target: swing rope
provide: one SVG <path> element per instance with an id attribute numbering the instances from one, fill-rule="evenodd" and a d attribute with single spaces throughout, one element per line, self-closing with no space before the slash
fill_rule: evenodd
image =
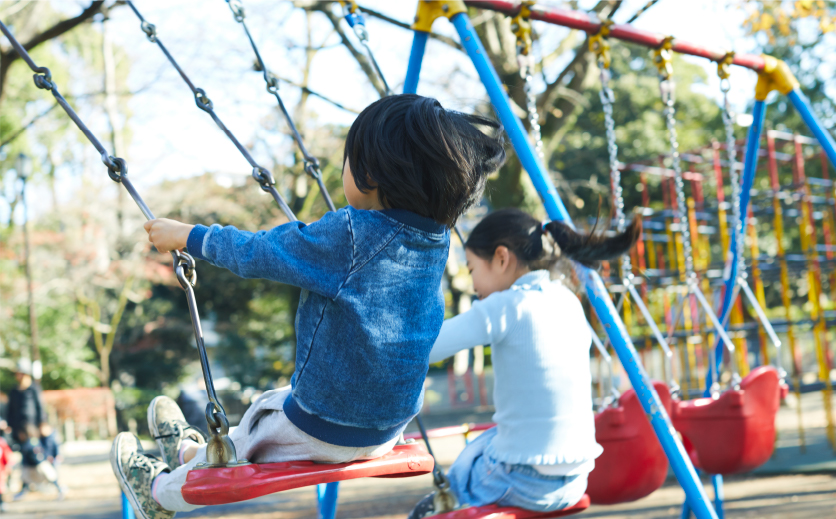
<path id="1" fill-rule="evenodd" d="M 602 22 L 600 31 L 589 38 L 589 49 L 596 55 L 600 74 L 601 89 L 599 95 L 604 115 L 609 165 L 615 211 L 616 230 L 621 234 L 626 228 L 625 206 L 621 181 L 621 165 L 617 159 L 618 150 L 613 113 L 613 106 L 615 102 L 614 92 L 609 84 L 611 77 L 611 62 L 610 47 L 606 39 L 613 21 L 608 19 Z M 634 301 L 664 353 L 666 376 L 671 394 L 675 397 L 679 395 L 681 389 L 674 376 L 673 369 L 673 353 L 641 296 L 636 289 L 630 255 L 625 253 L 621 258 L 621 278 L 626 290 L 617 302 L 620 310 L 626 298 L 630 297 Z"/>
<path id="2" fill-rule="evenodd" d="M 673 80 L 672 55 L 673 37 L 666 37 L 661 46 L 653 51 L 654 61 L 657 68 L 660 82 L 660 91 L 664 108 L 663 112 L 670 145 L 671 167 L 673 171 L 676 196 L 676 208 L 675 212 L 682 239 L 686 284 L 688 295 L 695 297 L 718 335 L 727 347 L 732 368 L 731 387 L 739 388 L 740 378 L 734 357 L 735 346 L 699 287 L 697 275 L 694 266 L 690 227 L 690 218 L 687 209 L 677 136 L 675 114 L 675 85 Z M 714 358 L 709 369 L 712 379 L 710 390 L 712 396 L 719 396 L 719 374 L 716 368 L 719 354 L 714 348 Z M 678 321 L 688 297 L 686 295 L 682 301 L 671 332 Z"/>
<path id="3" fill-rule="evenodd" d="M 171 252 L 175 274 L 179 283 L 185 292 L 209 402 L 206 407 L 205 414 L 210 434 L 207 450 L 207 465 L 216 466 L 226 466 L 244 463 L 236 461 L 235 449 L 228 437 L 229 423 L 222 405 L 216 394 L 206 352 L 200 318 L 194 292 L 197 276 L 194 258 L 184 252 L 175 250 Z M 49 91 L 73 122 L 100 154 L 102 161 L 107 168 L 108 175 L 113 181 L 122 185 L 148 220 L 156 218 L 137 191 L 128 177 L 128 166 L 124 159 L 109 155 L 106 149 L 80 118 L 59 91 L 48 68 L 37 65 L 3 22 L 0 20 L 0 30 L 8 39 L 17 53 L 35 73 L 33 79 L 37 88 Z"/>
<path id="4" fill-rule="evenodd" d="M 236 22 L 240 23 L 244 30 L 257 60 L 258 70 L 262 72 L 267 91 L 275 97 L 279 107 L 292 133 L 294 139 L 303 157 L 305 172 L 317 182 L 320 191 L 330 211 L 337 211 L 323 181 L 323 176 L 318 159 L 310 154 L 304 143 L 303 139 L 290 115 L 279 94 L 279 84 L 278 79 L 268 71 L 255 42 L 245 22 L 245 10 L 241 0 L 226 0 Z"/>
<path id="5" fill-rule="evenodd" d="M 253 178 L 258 182 L 262 189 L 270 194 L 290 221 L 297 221 L 296 217 L 284 199 L 275 187 L 276 183 L 274 178 L 270 171 L 259 165 L 248 151 L 224 124 L 214 111 L 213 104 L 202 88 L 197 88 L 173 57 L 158 37 L 155 26 L 144 19 L 131 0 L 127 0 L 127 4 L 141 22 L 141 28 L 151 42 L 156 44 L 192 91 L 194 95 L 197 107 L 209 114 L 218 127 L 224 132 L 251 166 Z"/>
<path id="6" fill-rule="evenodd" d="M 355 0 L 339 0 L 344 10 L 344 17 L 347 22 L 366 51 L 367 56 L 384 87 L 385 96 L 393 95 L 393 91 L 390 88 L 379 66 L 369 45 L 369 34 L 365 26 L 365 20 Z"/>

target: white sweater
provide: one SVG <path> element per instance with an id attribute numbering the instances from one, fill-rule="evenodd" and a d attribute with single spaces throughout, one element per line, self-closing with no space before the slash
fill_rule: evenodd
<path id="1" fill-rule="evenodd" d="M 590 360 L 591 333 L 580 302 L 576 296 L 559 281 L 550 281 L 549 271 L 541 270 L 528 273 L 518 279 L 510 289 L 492 294 L 483 300 L 475 302 L 469 311 L 445 321 L 430 355 L 431 364 L 465 349 L 490 343 L 494 375 L 494 399 L 496 410 L 493 419 L 497 425 L 497 434 L 486 451 L 494 459 L 507 463 L 533 465 L 543 473 L 570 475 L 590 472 L 603 449 L 596 443 L 592 406 Z"/>

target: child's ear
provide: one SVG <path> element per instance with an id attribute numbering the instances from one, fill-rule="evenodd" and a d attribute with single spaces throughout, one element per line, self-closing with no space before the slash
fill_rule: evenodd
<path id="1" fill-rule="evenodd" d="M 494 255 L 494 262 L 498 268 L 502 271 L 506 270 L 510 262 L 510 256 L 511 254 L 509 250 L 506 246 L 501 245 L 496 248 Z"/>

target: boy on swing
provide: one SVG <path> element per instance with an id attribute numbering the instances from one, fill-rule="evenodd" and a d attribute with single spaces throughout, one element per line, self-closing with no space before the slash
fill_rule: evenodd
<path id="1" fill-rule="evenodd" d="M 303 460 L 336 463 L 380 457 L 391 450 L 405 427 L 421 408 L 429 355 L 445 316 L 441 280 L 448 255 L 450 230 L 462 213 L 481 197 L 487 176 L 500 167 L 505 157 L 501 134 L 487 135 L 473 125 L 499 130 L 497 122 L 444 109 L 436 100 L 414 95 L 386 96 L 365 109 L 353 123 L 345 141 L 343 183 L 348 206 L 308 225 L 296 221 L 253 234 L 233 227 L 189 225 L 161 218 L 144 224 L 150 240 L 160 252 L 185 248 L 189 254 L 248 278 L 262 278 L 303 288 L 296 317 L 296 364 L 290 386 L 264 393 L 246 412 L 230 436 L 239 457 L 257 463 Z M 206 458 L 203 435 L 188 426 L 178 406 L 163 395 L 152 402 L 148 411 L 149 427 L 161 450 L 162 460 L 145 455 L 135 435 L 122 432 L 114 441 L 110 459 L 116 476 L 139 516 L 145 519 L 167 519 L 198 507 L 186 503 L 181 493 L 188 471 Z"/>

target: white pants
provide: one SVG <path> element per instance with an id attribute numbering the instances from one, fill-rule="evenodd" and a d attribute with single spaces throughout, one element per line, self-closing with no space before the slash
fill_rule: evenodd
<path id="1" fill-rule="evenodd" d="M 315 438 L 300 430 L 286 418 L 282 406 L 291 390 L 290 385 L 282 388 L 265 392 L 245 413 L 238 427 L 232 429 L 229 435 L 236 449 L 237 456 L 254 463 L 274 463 L 301 460 L 307 460 L 325 463 L 343 463 L 356 460 L 373 459 L 390 452 L 397 442 L 397 437 L 383 445 L 367 447 L 346 447 L 329 444 Z M 181 494 L 188 473 L 195 465 L 206 460 L 205 446 L 200 448 L 193 459 L 170 473 L 162 476 L 155 489 L 155 497 L 161 506 L 169 511 L 182 512 L 194 510 L 201 506 L 186 503 Z"/>

